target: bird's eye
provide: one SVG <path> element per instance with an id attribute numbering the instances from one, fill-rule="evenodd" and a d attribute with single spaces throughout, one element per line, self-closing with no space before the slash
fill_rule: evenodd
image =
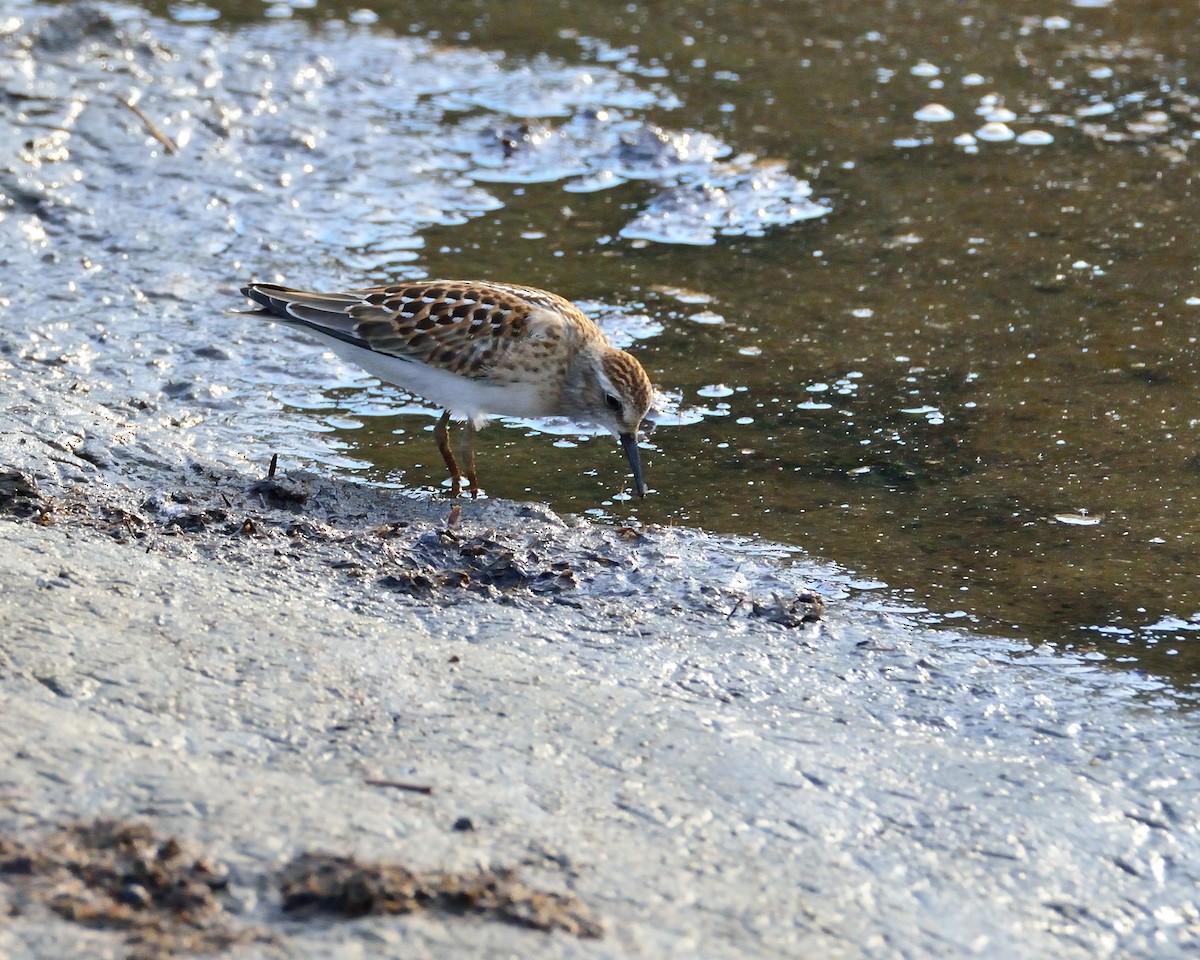
<path id="1" fill-rule="evenodd" d="M 621 410 L 621 403 L 619 398 L 611 394 L 606 394 L 605 399 L 606 404 L 609 409 L 618 412 Z"/>

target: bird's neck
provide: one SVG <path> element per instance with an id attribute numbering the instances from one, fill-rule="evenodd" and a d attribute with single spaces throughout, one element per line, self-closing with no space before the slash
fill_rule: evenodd
<path id="1" fill-rule="evenodd" d="M 599 378 L 600 358 L 596 350 L 590 345 L 586 345 L 575 354 L 567 368 L 560 397 L 560 404 L 566 417 L 577 417 L 586 414 L 588 408 L 586 400 L 596 392 L 596 384 Z"/>

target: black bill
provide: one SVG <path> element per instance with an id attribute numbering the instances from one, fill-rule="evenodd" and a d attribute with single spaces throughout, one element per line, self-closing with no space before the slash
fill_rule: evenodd
<path id="1" fill-rule="evenodd" d="M 632 433 L 621 433 L 619 437 L 620 444 L 630 464 L 634 479 L 638 496 L 644 498 L 646 491 L 646 486 L 643 478 L 636 435 Z"/>

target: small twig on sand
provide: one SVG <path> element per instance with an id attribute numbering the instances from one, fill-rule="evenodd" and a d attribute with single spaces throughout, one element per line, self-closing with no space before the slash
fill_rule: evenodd
<path id="1" fill-rule="evenodd" d="M 369 786 L 384 787 L 427 795 L 431 795 L 434 791 L 432 786 L 411 783 L 387 779 L 365 778 L 364 783 Z"/>
<path id="2" fill-rule="evenodd" d="M 267 479 L 273 479 L 276 473 L 278 458 L 278 453 L 273 453 L 269 466 L 268 475 Z"/>
<path id="3" fill-rule="evenodd" d="M 149 134 L 161 144 L 167 153 L 173 155 L 178 153 L 178 147 L 172 139 L 166 134 L 138 107 L 130 100 L 118 95 L 117 101 L 131 111 L 143 124 Z"/>

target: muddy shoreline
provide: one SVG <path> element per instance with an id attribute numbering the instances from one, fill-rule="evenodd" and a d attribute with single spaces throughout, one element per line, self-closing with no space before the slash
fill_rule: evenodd
<path id="1" fill-rule="evenodd" d="M 85 891 L 89 923 L 50 908 L 28 876 L 4 873 L 0 893 L 12 915 L 0 931 L 7 956 L 124 955 L 150 944 L 216 942 L 231 956 L 327 956 L 346 949 L 373 956 L 680 956 L 914 955 L 1119 956 L 1184 954 L 1196 938 L 1196 862 L 1195 720 L 1130 676 L 1006 641 L 925 630 L 841 589 L 835 571 L 810 562 L 789 567 L 693 530 L 623 530 L 556 516 L 536 504 L 466 502 L 452 523 L 450 504 L 303 474 L 237 472 L 186 452 L 126 443 L 99 468 L 96 436 L 62 444 L 44 416 L 102 425 L 107 415 L 78 392 L 5 372 L 1 443 L 3 481 L 0 747 L 5 755 L 0 838 L 54 845 L 63 828 L 103 821 L 177 840 L 227 872 L 211 915 L 155 917 L 149 927 L 96 920 L 104 891 Z M 542 897 L 565 898 L 597 938 L 519 927 L 482 909 L 298 920 L 284 908 L 279 876 L 294 858 L 319 854 L 424 875 L 471 878 L 489 870 Z M 814 589 L 830 598 L 825 611 L 786 602 Z M 195 940 L 215 922 L 222 937 Z"/>

